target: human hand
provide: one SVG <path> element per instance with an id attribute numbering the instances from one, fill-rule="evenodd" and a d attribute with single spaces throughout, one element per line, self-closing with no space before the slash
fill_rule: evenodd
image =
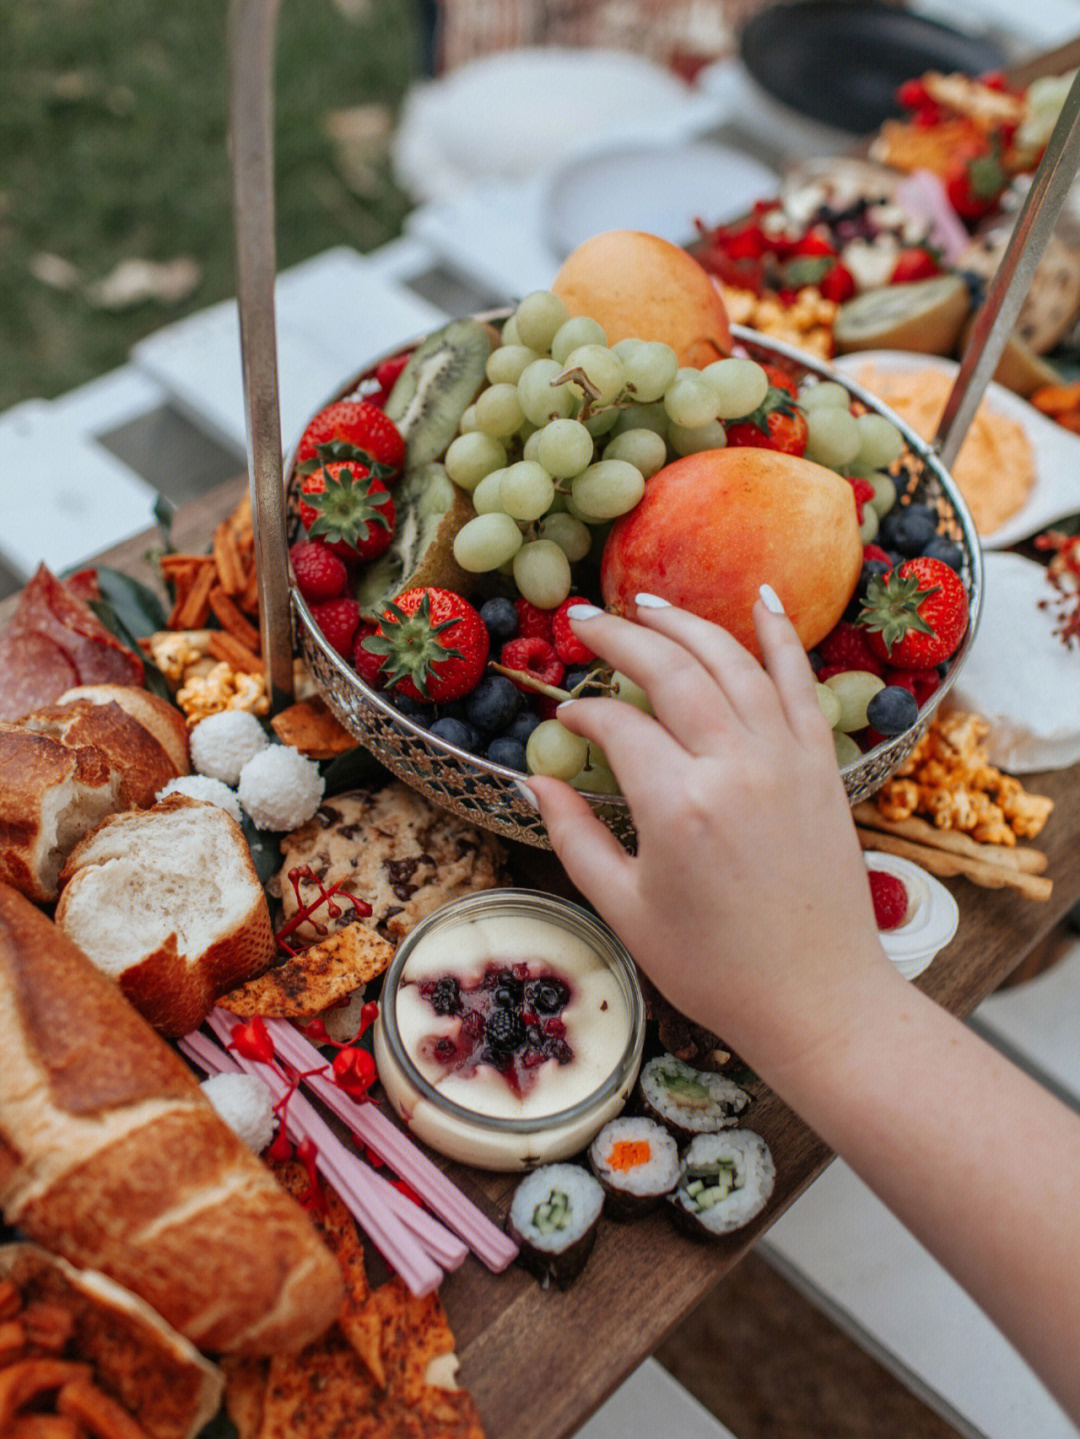
<path id="1" fill-rule="evenodd" d="M 630 805 L 638 835 L 638 854 L 630 856 L 571 787 L 551 777 L 529 776 L 552 844 L 571 879 L 616 932 L 661 991 L 680 1011 L 717 1032 L 752 1063 L 767 1064 L 791 1048 L 831 1043 L 858 1010 L 853 998 L 866 977 L 893 973 L 878 940 L 866 874 L 827 723 L 820 711 L 806 654 L 789 620 L 758 600 L 753 616 L 764 660 L 764 668 L 725 631 L 685 611 L 639 596 L 638 625 L 597 611 L 570 620 L 581 640 L 647 691 L 656 718 L 611 699 L 578 699 L 559 706 L 559 721 L 601 747 Z"/>

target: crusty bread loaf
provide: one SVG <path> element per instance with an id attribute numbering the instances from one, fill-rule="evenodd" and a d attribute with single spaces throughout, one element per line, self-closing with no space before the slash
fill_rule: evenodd
<path id="1" fill-rule="evenodd" d="M 73 850 L 63 870 L 56 921 L 99 969 L 117 981 L 125 995 L 154 1026 L 167 1035 L 182 1035 L 198 1027 L 221 994 L 265 970 L 277 951 L 267 904 L 241 830 L 223 808 L 182 795 L 171 795 L 153 808 L 111 816 Z"/>
<path id="2" fill-rule="evenodd" d="M 95 704 L 116 703 L 153 735 L 170 756 L 178 774 L 187 774 L 190 770 L 187 727 L 183 715 L 173 704 L 149 691 L 132 686 L 113 684 L 96 684 L 73 687 L 62 694 L 57 703 L 64 705 L 76 700 L 86 700 Z"/>
<path id="3" fill-rule="evenodd" d="M 158 792 L 180 773 L 167 751 L 147 728 L 114 701 L 99 703 L 78 699 L 67 703 L 59 703 L 32 712 L 20 722 L 26 729 L 50 735 L 69 747 L 92 746 L 102 751 L 121 776 L 118 808 L 147 808 L 155 803 Z"/>
<path id="4" fill-rule="evenodd" d="M 340 1271 L 302 1211 L 214 1113 L 189 1070 L 66 936 L 16 891 L 0 883 L 0 1204 L 5 1220 L 76 1266 L 97 1269 L 140 1297 L 197 1346 L 211 1352 L 262 1354 L 302 1347 L 327 1328 L 343 1298 Z"/>
<path id="5" fill-rule="evenodd" d="M 50 901 L 56 899 L 59 875 L 68 854 L 81 838 L 118 806 L 122 775 L 101 750 L 91 746 L 68 747 L 55 737 L 27 730 L 19 724 L 0 722 L 0 879 L 36 901 Z"/>

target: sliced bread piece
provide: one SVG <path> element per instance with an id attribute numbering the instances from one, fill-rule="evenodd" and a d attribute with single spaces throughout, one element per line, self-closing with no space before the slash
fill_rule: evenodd
<path id="1" fill-rule="evenodd" d="M 116 980 L 126 997 L 159 1031 L 172 1036 L 186 1034 L 203 1022 L 219 995 L 267 969 L 276 947 L 267 904 L 240 827 L 221 807 L 174 794 L 151 809 L 113 816 L 73 850 L 63 871 L 56 921 L 101 970 Z"/>
<path id="2" fill-rule="evenodd" d="M 187 728 L 183 714 L 171 703 L 147 690 L 131 686 L 112 684 L 79 685 L 69 689 L 60 696 L 58 703 L 65 704 L 77 700 L 86 700 L 96 704 L 116 703 L 153 735 L 170 756 L 178 775 L 190 773 Z"/>

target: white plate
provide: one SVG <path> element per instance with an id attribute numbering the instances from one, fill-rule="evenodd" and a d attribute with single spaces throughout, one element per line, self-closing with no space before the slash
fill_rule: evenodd
<path id="1" fill-rule="evenodd" d="M 754 201 L 775 195 L 779 180 L 775 171 L 746 153 L 714 142 L 699 141 L 658 144 L 631 143 L 597 151 L 570 161 L 553 173 L 548 185 L 545 213 L 548 241 L 561 259 L 592 235 L 615 229 L 634 229 L 652 233 L 679 245 L 695 238 L 694 219 L 699 217 L 711 226 L 744 215 Z"/>
<path id="2" fill-rule="evenodd" d="M 1034 485 L 1023 507 L 994 532 L 980 537 L 984 549 L 1003 549 L 1033 535 L 1066 516 L 1080 512 L 1080 437 L 1054 423 L 1010 390 L 991 381 L 983 398 L 990 408 L 1022 424 L 1032 446 L 1036 473 Z M 848 354 L 833 361 L 836 370 L 854 380 L 863 366 L 870 365 L 884 371 L 905 373 L 933 369 L 954 378 L 959 367 L 956 362 L 935 356 L 899 351 L 873 350 Z"/>

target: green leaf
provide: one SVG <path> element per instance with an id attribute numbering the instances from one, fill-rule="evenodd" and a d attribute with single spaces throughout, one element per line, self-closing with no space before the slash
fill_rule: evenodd
<path id="1" fill-rule="evenodd" d="M 241 828 L 252 854 L 253 863 L 260 882 L 265 887 L 281 868 L 282 858 L 279 835 L 257 828 L 246 812 L 242 812 Z"/>
<path id="2" fill-rule="evenodd" d="M 136 638 L 107 599 L 89 600 L 89 607 L 106 628 L 125 645 L 141 658 L 144 669 L 144 684 L 146 689 L 173 704 L 172 693 L 164 676 L 150 657 L 143 652 Z"/>
<path id="3" fill-rule="evenodd" d="M 166 554 L 175 550 L 172 537 L 172 529 L 176 508 L 160 491 L 156 496 L 152 512 L 162 533 L 163 549 Z"/>
<path id="4" fill-rule="evenodd" d="M 141 638 L 166 628 L 167 616 L 164 606 L 156 593 L 134 578 L 115 569 L 100 565 L 96 567 L 98 585 L 102 598 L 107 601 L 131 633 Z"/>
<path id="5" fill-rule="evenodd" d="M 385 769 L 368 750 L 358 746 L 325 764 L 322 769 L 324 784 L 324 799 L 370 783 L 386 773 Z"/>

